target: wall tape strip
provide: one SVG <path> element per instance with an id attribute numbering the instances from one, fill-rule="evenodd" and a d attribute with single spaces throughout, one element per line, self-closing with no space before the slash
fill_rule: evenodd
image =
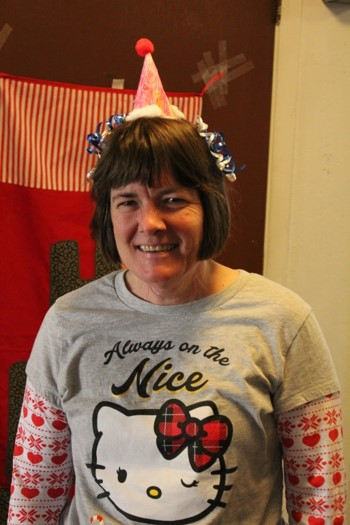
<path id="1" fill-rule="evenodd" d="M 211 51 L 203 52 L 203 59 L 196 63 L 198 71 L 192 75 L 192 80 L 195 84 L 201 81 L 205 83 L 201 93 L 202 94 L 206 93 L 209 97 L 213 108 L 216 109 L 227 104 L 226 96 L 228 95 L 228 83 L 254 68 L 253 61 L 248 61 L 243 53 L 227 58 L 227 40 L 220 40 L 218 43 L 218 62 L 215 62 Z"/>
<path id="2" fill-rule="evenodd" d="M 3 47 L 10 35 L 13 29 L 9 24 L 5 23 L 2 28 L 0 32 L 0 49 Z"/>

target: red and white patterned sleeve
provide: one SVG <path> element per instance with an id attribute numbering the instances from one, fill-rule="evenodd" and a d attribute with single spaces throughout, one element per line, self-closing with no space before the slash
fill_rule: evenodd
<path id="1" fill-rule="evenodd" d="M 342 412 L 339 392 L 301 406 L 281 414 L 277 418 L 278 430 L 283 450 L 286 492 L 286 501 L 290 525 L 345 525 L 345 518 L 346 486 L 343 444 Z"/>
<path id="2" fill-rule="evenodd" d="M 72 467 L 70 431 L 64 413 L 39 394 L 27 382 L 14 448 L 11 494 L 7 525 L 54 525 L 58 523 L 63 508 L 67 501 L 72 483 Z"/>

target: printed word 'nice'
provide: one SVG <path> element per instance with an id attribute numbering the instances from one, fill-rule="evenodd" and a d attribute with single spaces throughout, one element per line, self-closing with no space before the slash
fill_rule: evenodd
<path id="1" fill-rule="evenodd" d="M 141 398 L 146 398 L 150 397 L 151 393 L 165 389 L 170 392 L 176 392 L 182 389 L 185 389 L 190 392 L 194 392 L 204 387 L 208 381 L 204 379 L 202 372 L 194 372 L 186 376 L 182 371 L 173 371 L 170 357 L 158 363 L 148 370 L 149 358 L 144 358 L 130 374 L 124 383 L 120 385 L 113 384 L 111 388 L 113 396 L 119 396 L 127 392 L 135 384 L 138 393 Z"/>

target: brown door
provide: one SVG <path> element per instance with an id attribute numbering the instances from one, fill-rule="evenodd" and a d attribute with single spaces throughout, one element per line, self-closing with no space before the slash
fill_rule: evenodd
<path id="1" fill-rule="evenodd" d="M 247 166 L 233 186 L 235 207 L 232 237 L 220 260 L 231 266 L 258 272 L 262 272 L 266 189 L 275 19 L 277 0 L 59 0 L 37 0 L 30 2 L 19 0 L 1 0 L 0 5 L 0 71 L 14 75 L 91 86 L 111 87 L 112 78 L 125 79 L 125 88 L 136 89 L 143 61 L 135 55 L 134 44 L 141 37 L 151 38 L 155 45 L 154 57 L 166 90 L 173 92 L 200 92 L 206 81 L 219 72 L 226 74 L 204 96 L 203 118 L 211 130 L 223 131 L 228 145 L 238 164 L 243 163 Z M 29 250 L 36 249 L 29 239 L 27 251 L 19 249 L 21 256 L 15 266 L 9 252 L 7 259 L 9 266 L 4 273 L 8 288 L 4 303 L 8 312 L 4 325 L 6 346 L 0 350 L 3 366 L 1 385 L 7 385 L 10 365 L 27 358 L 38 327 L 48 306 L 49 293 L 43 282 L 33 277 L 33 268 L 28 270 Z M 12 451 L 17 420 L 10 417 L 9 445 L 7 450 Z M 9 483 L 11 460 L 10 455 L 7 459 L 7 477 L 2 467 L 0 473 L 1 485 Z M 0 434 L 0 453 L 4 456 L 7 430 L 3 424 Z M 7 413 L 7 393 L 0 395 L 1 413 Z M 30 287 L 23 295 L 18 273 Z M 1 505 L 0 521 L 5 521 L 6 505 Z M 13 231 L 13 224 L 3 223 L 8 235 Z M 77 286 L 83 284 L 77 271 Z M 18 319 L 21 320 L 22 331 L 18 330 Z M 17 395 L 21 397 L 15 383 Z M 23 330 L 24 319 L 27 329 Z M 75 254 L 73 264 L 78 260 Z"/>
<path id="2" fill-rule="evenodd" d="M 85 85 L 111 87 L 112 78 L 125 79 L 125 88 L 136 89 L 143 61 L 135 56 L 134 45 L 139 37 L 149 37 L 155 44 L 154 58 L 166 90 L 182 92 L 201 92 L 206 80 L 220 70 L 226 74 L 204 96 L 203 116 L 210 130 L 222 130 L 230 149 L 238 164 L 247 164 L 234 186 L 234 201 L 239 205 L 234 213 L 234 225 L 231 239 L 220 260 L 232 266 L 258 272 L 262 272 L 266 188 L 274 34 L 277 0 L 105 0 L 101 2 L 89 0 L 59 1 L 37 0 L 33 2 L 18 0 L 3 0 L 0 9 L 0 29 L 7 39 L 3 38 L 0 54 L 0 71 L 16 75 Z"/>

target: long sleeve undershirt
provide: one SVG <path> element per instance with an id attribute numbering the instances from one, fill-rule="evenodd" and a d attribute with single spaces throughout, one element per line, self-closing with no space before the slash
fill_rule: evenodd
<path id="1" fill-rule="evenodd" d="M 304 405 L 277 416 L 277 425 L 283 452 L 286 487 L 286 499 L 290 525 L 340 525 L 344 524 L 344 515 L 346 483 L 343 451 L 342 418 L 339 394 L 334 394 Z M 56 525 L 68 499 L 73 480 L 70 430 L 64 413 L 49 402 L 27 383 L 16 439 L 14 452 L 10 502 L 7 525 Z"/>

